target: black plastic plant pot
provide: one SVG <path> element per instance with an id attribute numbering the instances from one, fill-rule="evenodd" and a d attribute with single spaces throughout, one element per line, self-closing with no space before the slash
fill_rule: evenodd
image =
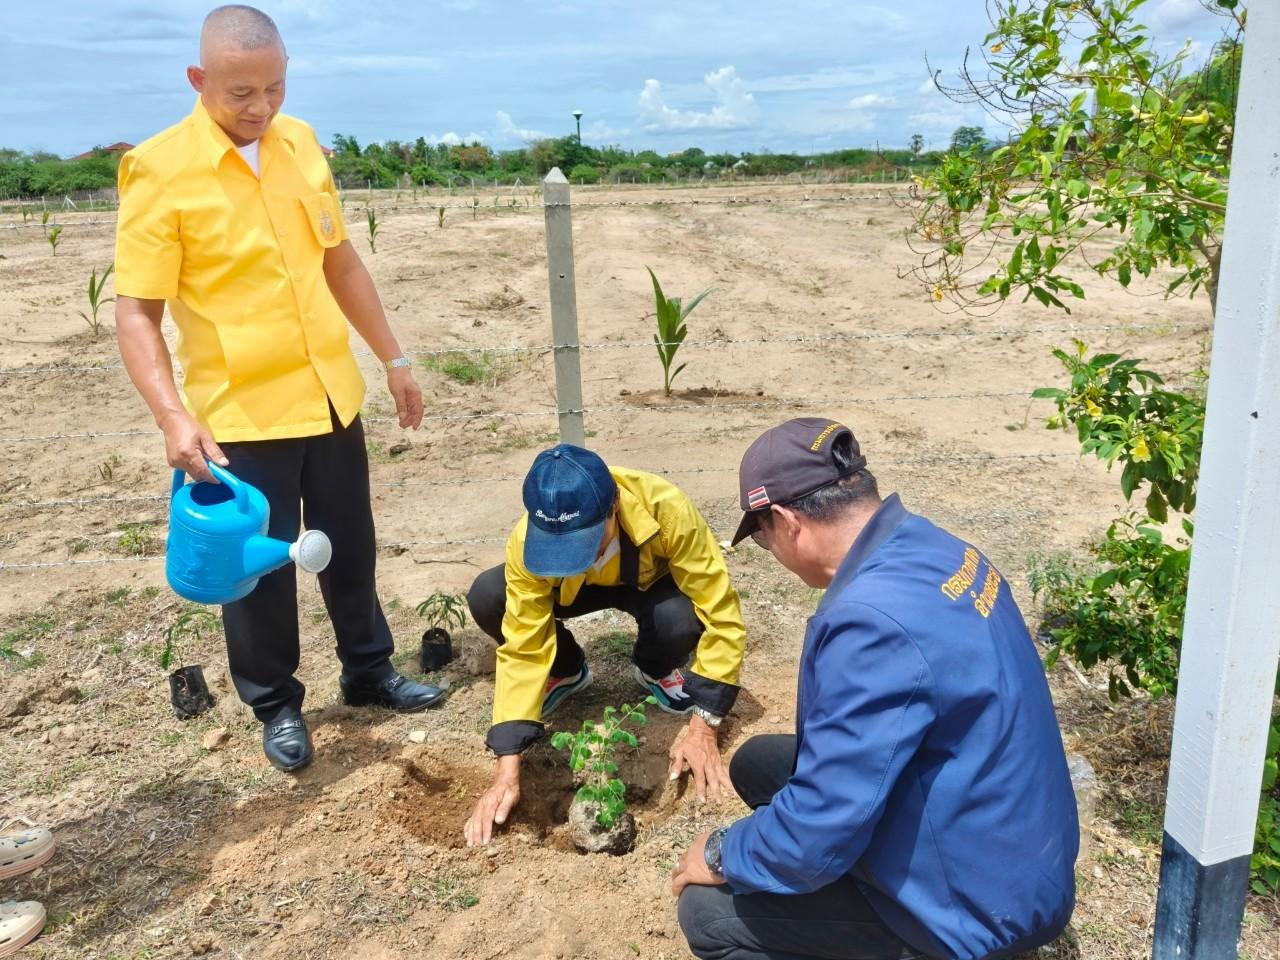
<path id="1" fill-rule="evenodd" d="M 199 716 L 214 706 L 215 700 L 207 685 L 200 664 L 183 667 L 169 674 L 172 707 L 177 718 L 185 720 Z"/>
<path id="2" fill-rule="evenodd" d="M 434 627 L 424 632 L 421 643 L 420 662 L 422 672 L 431 672 L 442 668 L 454 659 L 454 653 L 449 633 L 444 628 Z"/>

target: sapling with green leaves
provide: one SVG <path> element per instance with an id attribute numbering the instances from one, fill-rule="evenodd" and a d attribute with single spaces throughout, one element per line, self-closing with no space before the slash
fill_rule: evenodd
<path id="1" fill-rule="evenodd" d="M 711 290 L 705 290 L 696 296 L 686 305 L 680 297 L 666 298 L 658 279 L 651 268 L 646 267 L 653 282 L 658 333 L 654 334 L 654 341 L 664 372 L 664 394 L 669 397 L 674 379 L 688 364 L 683 363 L 671 370 L 679 348 L 687 336 L 686 318 Z"/>
<path id="2" fill-rule="evenodd" d="M 366 212 L 371 252 L 376 254 L 376 237 L 379 227 L 376 212 L 372 207 L 367 207 Z"/>
<path id="3" fill-rule="evenodd" d="M 114 265 L 112 261 L 105 269 L 100 279 L 96 273 L 96 266 L 92 271 L 88 286 L 88 296 L 90 312 L 79 311 L 81 316 L 89 326 L 94 336 L 99 336 L 101 329 L 101 323 L 98 316 L 99 310 L 102 306 L 113 301 L 114 297 L 102 298 L 105 287 Z"/>
<path id="4" fill-rule="evenodd" d="M 562 731 L 552 735 L 551 744 L 556 750 L 568 750 L 571 771 L 583 781 L 574 797 L 576 802 L 596 807 L 596 822 L 606 829 L 612 828 L 626 810 L 626 785 L 618 776 L 617 750 L 623 746 L 632 749 L 638 748 L 638 738 L 624 727 L 628 722 L 640 726 L 647 722 L 644 705 L 656 705 L 656 699 L 650 696 L 640 703 L 605 707 L 601 722 L 586 719 L 577 733 Z"/>
<path id="5" fill-rule="evenodd" d="M 437 207 L 438 225 L 438 229 L 443 229 L 445 224 L 446 210 L 444 206 Z"/>
<path id="6" fill-rule="evenodd" d="M 449 628 L 460 629 L 465 627 L 467 603 L 465 596 L 437 591 L 417 605 L 416 610 L 419 615 L 427 620 L 430 628 Z"/>
<path id="7" fill-rule="evenodd" d="M 220 628 L 220 620 L 204 608 L 187 609 L 169 628 L 166 633 L 165 644 L 159 659 L 159 665 L 164 671 L 169 669 L 182 645 L 184 637 L 198 642 L 206 632 L 212 633 Z"/>
<path id="8" fill-rule="evenodd" d="M 58 225 L 50 228 L 46 237 L 52 248 L 53 253 L 56 257 L 56 251 L 59 244 L 62 231 L 62 226 Z"/>

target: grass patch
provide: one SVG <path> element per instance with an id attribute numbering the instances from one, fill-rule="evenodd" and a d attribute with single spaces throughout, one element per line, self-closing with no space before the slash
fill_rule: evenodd
<path id="1" fill-rule="evenodd" d="M 21 667 L 34 667 L 43 662 L 44 656 L 33 648 L 36 641 L 51 632 L 58 623 L 50 614 L 33 614 L 22 620 L 15 628 L 0 635 L 0 659 L 12 662 Z"/>
<path id="2" fill-rule="evenodd" d="M 439 872 L 428 884 L 428 889 L 433 900 L 447 912 L 456 912 L 475 906 L 479 903 L 479 896 L 470 888 L 465 886 L 457 876 L 446 872 Z"/>
<path id="3" fill-rule="evenodd" d="M 150 529 L 151 523 L 127 523 L 122 525 L 119 531 L 116 542 L 117 549 L 122 553 L 128 556 L 144 556 L 154 552 L 157 545 Z"/>
<path id="4" fill-rule="evenodd" d="M 1161 804 L 1137 797 L 1136 796 L 1111 796 L 1103 803 L 1104 813 L 1109 819 L 1113 820 L 1125 835 L 1135 842 L 1150 846 L 1160 846 L 1163 834 L 1163 809 Z"/>
<path id="5" fill-rule="evenodd" d="M 615 660 L 621 662 L 629 662 L 634 650 L 636 641 L 634 635 L 625 631 L 612 631 L 600 637 L 595 641 L 594 649 L 604 660 Z"/>
<path id="6" fill-rule="evenodd" d="M 516 363 L 510 356 L 491 351 L 471 352 L 458 351 L 431 356 L 424 361 L 425 366 L 462 385 L 480 385 L 495 386 L 507 379 L 514 371 Z"/>

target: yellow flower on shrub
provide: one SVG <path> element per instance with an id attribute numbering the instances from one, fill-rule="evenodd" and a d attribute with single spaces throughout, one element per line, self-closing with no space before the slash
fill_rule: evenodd
<path id="1" fill-rule="evenodd" d="M 935 287 L 932 292 L 932 297 L 935 302 L 941 302 L 943 299 L 943 295 L 941 287 Z"/>
<path id="2" fill-rule="evenodd" d="M 1084 402 L 1086 410 L 1090 416 L 1095 417 L 1101 416 L 1103 411 L 1097 403 L 1091 399 L 1086 398 Z"/>
<path id="3" fill-rule="evenodd" d="M 1139 436 L 1133 446 L 1132 451 L 1132 460 L 1139 462 L 1151 461 L 1151 456 L 1144 437 Z"/>
<path id="4" fill-rule="evenodd" d="M 1003 49 L 1003 43 L 996 43 L 991 46 L 990 51 L 994 54 L 999 54 Z"/>

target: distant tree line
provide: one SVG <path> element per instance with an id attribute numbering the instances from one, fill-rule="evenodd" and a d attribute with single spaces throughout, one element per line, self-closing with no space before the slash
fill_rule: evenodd
<path id="1" fill-rule="evenodd" d="M 393 187 L 401 183 L 443 185 L 472 177 L 490 182 L 533 182 L 557 166 L 574 182 L 595 183 L 605 179 L 645 181 L 684 180 L 706 176 L 768 176 L 789 174 L 824 167 L 870 173 L 913 165 L 938 163 L 942 154 L 923 152 L 923 140 L 917 136 L 909 148 L 895 149 L 852 148 L 811 155 L 769 152 L 747 153 L 709 152 L 697 147 L 663 155 L 653 150 L 633 151 L 617 146 L 598 147 L 579 143 L 575 135 L 537 140 L 519 149 L 495 151 L 479 141 L 466 144 L 430 144 L 422 137 L 411 143 L 393 140 L 361 146 L 354 137 L 339 134 L 333 138 L 332 170 L 340 183 L 351 186 Z"/>
<path id="2" fill-rule="evenodd" d="M 519 179 L 529 184 L 558 166 L 573 182 L 690 180 L 704 177 L 788 175 L 824 167 L 867 175 L 907 166 L 934 166 L 945 153 L 925 151 L 923 136 L 914 134 L 908 147 L 891 149 L 854 148 L 809 155 L 763 151 L 752 153 L 707 152 L 697 146 L 669 154 L 579 143 L 575 135 L 537 140 L 517 149 L 497 151 L 482 143 L 430 144 L 423 136 L 412 142 L 391 140 L 361 145 L 352 135 L 335 135 L 330 165 L 340 185 L 390 188 L 407 183 L 437 187 L 472 177 L 488 182 L 511 183 Z M 66 160 L 45 151 L 26 152 L 0 148 L 0 196 L 48 196 L 114 188 L 120 155 L 97 146 L 88 156 Z M 984 144 L 981 127 L 957 129 L 951 148 L 961 149 Z"/>
<path id="3" fill-rule="evenodd" d="M 32 196 L 69 194 L 74 192 L 112 188 L 116 185 L 116 173 L 120 154 L 109 154 L 105 149 L 95 149 L 91 155 L 82 159 L 61 159 L 56 155 L 41 151 L 26 153 L 17 150 L 0 148 L 0 196 Z"/>

